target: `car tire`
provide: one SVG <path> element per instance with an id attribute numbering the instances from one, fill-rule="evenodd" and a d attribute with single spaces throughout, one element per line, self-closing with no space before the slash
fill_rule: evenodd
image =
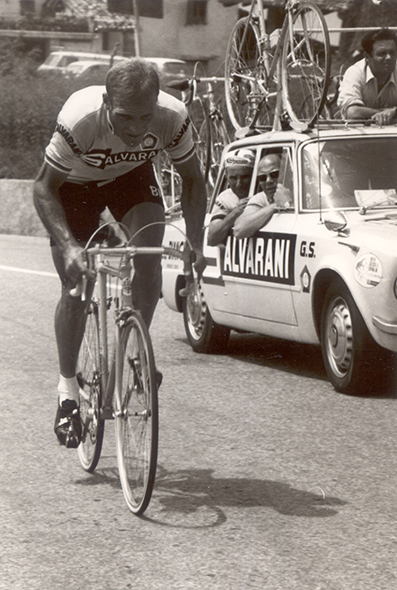
<path id="1" fill-rule="evenodd" d="M 375 374 L 374 367 L 378 362 L 378 358 L 374 363 L 374 351 L 376 344 L 371 336 L 359 311 L 349 291 L 340 280 L 330 285 L 325 295 L 321 319 L 321 345 L 324 363 L 328 377 L 335 389 L 340 392 L 364 395 L 373 389 Z"/>
<path id="2" fill-rule="evenodd" d="M 204 299 L 204 295 L 200 284 L 183 299 L 183 313 L 185 329 L 189 343 L 194 351 L 200 353 L 220 353 L 224 351 L 227 345 L 230 333 L 230 329 L 214 322 Z"/>

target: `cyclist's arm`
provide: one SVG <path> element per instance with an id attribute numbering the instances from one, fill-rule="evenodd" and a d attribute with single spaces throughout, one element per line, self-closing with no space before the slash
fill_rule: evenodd
<path id="1" fill-rule="evenodd" d="M 233 209 L 227 213 L 224 217 L 220 218 L 211 219 L 208 230 L 208 235 L 207 242 L 209 246 L 215 246 L 224 243 L 229 232 L 229 231 L 234 225 L 239 216 L 241 216 L 248 201 L 248 197 L 244 199 L 240 199 L 238 205 Z"/>
<path id="2" fill-rule="evenodd" d="M 204 261 L 202 253 L 202 239 L 205 216 L 207 205 L 207 192 L 203 176 L 201 172 L 197 156 L 195 154 L 183 163 L 174 164 L 182 179 L 182 185 L 181 206 L 186 225 L 186 232 L 188 237 L 192 244 L 198 258 L 196 265 L 197 270 L 200 271 L 200 266 Z"/>
<path id="3" fill-rule="evenodd" d="M 48 232 L 58 247 L 65 261 L 65 270 L 68 277 L 75 283 L 80 279 L 82 274 L 86 272 L 86 268 L 82 256 L 82 249 L 72 234 L 68 224 L 66 218 L 59 196 L 59 188 L 65 181 L 68 175 L 57 170 L 44 162 L 34 183 L 33 198 L 35 207 L 40 218 Z"/>

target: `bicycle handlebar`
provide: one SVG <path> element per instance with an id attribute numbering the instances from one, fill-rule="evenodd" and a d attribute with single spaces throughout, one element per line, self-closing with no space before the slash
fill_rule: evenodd
<path id="1" fill-rule="evenodd" d="M 176 257 L 183 260 L 185 256 L 183 252 L 175 248 L 164 246 L 134 246 L 134 245 L 110 247 L 98 245 L 89 248 L 85 251 L 88 257 L 89 256 L 101 254 L 105 254 L 108 256 L 115 256 L 117 257 L 125 255 L 132 259 L 136 254 L 152 255 L 167 255 Z"/>
<path id="2" fill-rule="evenodd" d="M 182 260 L 187 264 L 187 258 L 186 253 L 176 248 L 164 246 L 135 246 L 133 245 L 110 247 L 98 244 L 97 245 L 86 248 L 85 252 L 88 262 L 94 257 L 101 254 L 111 257 L 119 257 L 126 256 L 130 259 L 137 255 L 168 255 Z M 87 278 L 84 274 L 81 279 L 74 288 L 70 290 L 71 297 L 81 297 L 81 301 L 85 301 L 86 297 Z M 194 276 L 193 271 L 193 264 L 195 261 L 195 254 L 193 250 L 190 250 L 189 262 L 184 270 L 187 282 L 192 282 Z"/>

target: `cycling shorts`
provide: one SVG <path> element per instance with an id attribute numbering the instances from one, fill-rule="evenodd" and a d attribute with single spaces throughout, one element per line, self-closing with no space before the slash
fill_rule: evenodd
<path id="1" fill-rule="evenodd" d="M 117 221 L 121 221 L 125 214 L 136 205 L 147 202 L 157 203 L 164 207 L 162 196 L 154 173 L 153 166 L 150 162 L 146 162 L 130 172 L 118 177 L 110 182 L 90 182 L 84 185 L 65 182 L 59 189 L 60 198 L 68 224 L 75 238 L 80 242 L 86 242 L 99 225 L 101 212 L 107 207 Z"/>

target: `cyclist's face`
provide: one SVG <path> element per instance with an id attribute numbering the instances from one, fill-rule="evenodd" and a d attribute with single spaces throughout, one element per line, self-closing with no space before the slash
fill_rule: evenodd
<path id="1" fill-rule="evenodd" d="M 252 174 L 252 169 L 242 166 L 237 166 L 227 170 L 227 176 L 230 187 L 235 194 L 240 198 L 238 199 L 246 198 L 248 195 Z"/>
<path id="2" fill-rule="evenodd" d="M 393 40 L 379 40 L 374 43 L 371 55 L 366 56 L 368 64 L 374 76 L 380 80 L 388 78 L 394 70 L 396 66 L 397 54 L 397 49 Z"/>
<path id="3" fill-rule="evenodd" d="M 116 97 L 112 97 L 112 99 L 105 95 L 104 100 L 109 113 L 109 118 L 115 134 L 128 146 L 137 147 L 140 143 L 147 132 L 155 113 L 157 102 L 157 97 L 153 96 L 148 98 L 145 102 L 132 104 L 130 101 L 124 101 Z"/>

